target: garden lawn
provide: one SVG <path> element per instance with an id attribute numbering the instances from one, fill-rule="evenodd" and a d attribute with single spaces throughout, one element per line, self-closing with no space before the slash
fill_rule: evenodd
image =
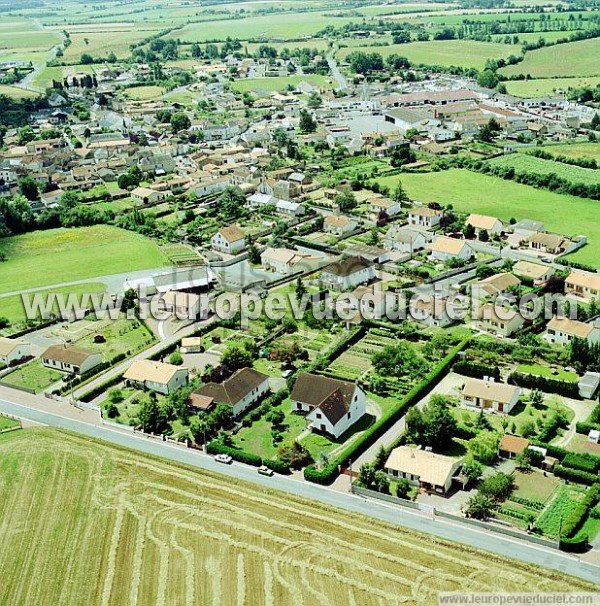
<path id="1" fill-rule="evenodd" d="M 563 485 L 558 493 L 547 508 L 542 513 L 535 523 L 535 527 L 545 535 L 554 538 L 558 538 L 562 522 L 576 508 L 578 504 L 585 496 L 585 490 L 571 485 Z"/>
<path id="2" fill-rule="evenodd" d="M 590 76 L 600 76 L 600 38 L 591 39 L 546 47 L 526 52 L 524 61 L 502 68 L 499 72 L 506 76 L 521 74 L 529 74 L 535 78 L 545 77 Z"/>
<path id="3" fill-rule="evenodd" d="M 36 393 L 39 393 L 54 383 L 60 380 L 63 375 L 61 372 L 45 367 L 40 360 L 35 360 L 19 367 L 14 371 L 2 378 L 2 383 L 11 386 L 20 387 L 32 390 Z"/>
<path id="4" fill-rule="evenodd" d="M 446 171 L 418 174 L 406 174 L 376 179 L 379 183 L 394 187 L 400 179 L 409 196 L 413 199 L 422 202 L 438 201 L 443 205 L 452 204 L 457 211 L 478 213 L 497 216 L 506 223 L 513 217 L 518 220 L 531 219 L 543 222 L 548 230 L 573 236 L 583 234 L 588 236 L 588 244 L 577 252 L 567 257 L 571 260 L 589 264 L 600 268 L 600 210 L 597 201 L 545 191 L 510 181 L 461 169 L 451 169 Z"/>
<path id="5" fill-rule="evenodd" d="M 381 54 L 384 58 L 392 54 L 397 54 L 407 58 L 412 64 L 470 67 L 483 70 L 487 59 L 497 59 L 507 57 L 513 50 L 510 45 L 469 40 L 447 40 L 445 41 L 411 42 L 406 44 L 377 47 L 355 47 L 342 49 L 339 54 L 340 58 L 345 58 L 354 51 L 373 52 Z"/>
<path id="6" fill-rule="evenodd" d="M 44 231 L 39 231 L 0 240 L 0 253 L 6 256 L 6 261 L 1 264 L 2 281 L 0 283 L 0 292 L 8 292 L 40 287 L 124 272 L 167 266 L 167 260 L 156 243 L 143 236 L 111 226 L 97 225 L 98 226 L 66 229 L 62 228 Z"/>
<path id="7" fill-rule="evenodd" d="M 530 374 L 563 381 L 574 382 L 578 382 L 578 375 L 574 372 L 567 371 L 562 368 L 557 368 L 556 371 L 549 367 L 536 364 L 521 364 L 517 367 L 517 371 Z"/>
<path id="8" fill-rule="evenodd" d="M 234 442 L 237 447 L 265 458 L 273 459 L 277 457 L 277 452 L 281 444 L 294 441 L 306 427 L 307 423 L 304 416 L 292 412 L 292 401 L 287 397 L 279 407 L 273 408 L 282 410 L 285 414 L 283 434 L 284 438 L 280 443 L 274 444 L 272 439 L 271 432 L 272 424 L 263 417 L 256 421 L 249 427 L 243 427 L 234 437 Z"/>

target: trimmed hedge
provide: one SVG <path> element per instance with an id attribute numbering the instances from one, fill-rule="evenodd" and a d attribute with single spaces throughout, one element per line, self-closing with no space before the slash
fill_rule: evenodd
<path id="1" fill-rule="evenodd" d="M 555 412 L 544 424 L 541 429 L 538 435 L 538 439 L 543 442 L 548 442 L 555 438 L 560 428 L 565 425 L 566 422 L 565 419 Z"/>
<path id="2" fill-rule="evenodd" d="M 559 549 L 566 552 L 577 553 L 582 553 L 586 551 L 589 539 L 588 535 L 582 535 L 584 536 L 573 538 L 562 538 L 559 545 Z"/>
<path id="3" fill-rule="evenodd" d="M 553 471 L 556 477 L 557 476 L 573 482 L 589 485 L 592 485 L 599 481 L 598 474 L 590 473 L 567 467 L 560 465 L 556 465 Z"/>
<path id="4" fill-rule="evenodd" d="M 262 462 L 265 466 L 277 473 L 288 475 L 292 472 L 290 466 L 278 460 L 274 459 L 266 459 Z"/>
<path id="5" fill-rule="evenodd" d="M 600 431 L 600 424 L 596 423 L 582 422 L 577 422 L 576 427 L 576 432 L 580 434 L 589 435 L 590 431 L 595 430 Z"/>
<path id="6" fill-rule="evenodd" d="M 597 473 L 600 466 L 600 461 L 596 461 L 592 459 L 585 454 L 569 452 L 562 461 L 562 466 L 568 467 L 589 473 Z"/>
<path id="7" fill-rule="evenodd" d="M 547 393 L 554 393 L 566 397 L 576 399 L 580 399 L 578 384 L 574 382 L 563 381 L 546 377 L 514 371 L 508 378 L 508 383 L 531 389 L 537 389 Z"/>
<path id="8" fill-rule="evenodd" d="M 431 371 L 424 380 L 417 385 L 404 397 L 396 408 L 390 410 L 368 429 L 355 441 L 344 449 L 328 466 L 318 471 L 314 465 L 307 466 L 304 470 L 304 478 L 308 481 L 319 484 L 328 485 L 334 480 L 338 473 L 338 468 L 345 464 L 351 459 L 355 459 L 376 439 L 391 427 L 404 413 L 410 407 L 425 396 L 439 381 L 445 374 L 454 361 L 458 353 L 470 342 L 470 338 L 466 338 L 451 350 L 438 366 Z"/>
<path id="9" fill-rule="evenodd" d="M 500 369 L 496 366 L 492 366 L 477 362 L 465 360 L 457 361 L 453 366 L 453 371 L 462 375 L 475 378 L 482 378 L 485 376 L 494 377 L 497 382 L 500 378 Z"/>
<path id="10" fill-rule="evenodd" d="M 230 456 L 237 461 L 258 467 L 263 464 L 262 458 L 259 456 L 239 449 L 226 446 L 216 439 L 207 444 L 207 452 L 212 455 L 221 454 L 225 454 Z"/>

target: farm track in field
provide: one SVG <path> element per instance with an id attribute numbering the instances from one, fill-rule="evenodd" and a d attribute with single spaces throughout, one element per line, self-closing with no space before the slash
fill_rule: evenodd
<path id="1" fill-rule="evenodd" d="M 4 573 L 0 603 L 74 606 L 80 604 L 189 606 L 200 603 L 218 606 L 250 604 L 353 605 L 432 604 L 439 590 L 517 591 L 525 587 L 542 591 L 587 590 L 587 584 L 330 508 L 211 474 L 193 471 L 54 430 L 36 428 L 0 437 L 0 530 L 5 548 L 0 551 L 0 566 Z"/>

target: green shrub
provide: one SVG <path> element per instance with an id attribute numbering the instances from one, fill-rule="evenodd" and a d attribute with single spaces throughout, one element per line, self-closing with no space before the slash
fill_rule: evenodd
<path id="1" fill-rule="evenodd" d="M 554 466 L 554 474 L 558 477 L 560 477 L 576 483 L 580 483 L 592 486 L 598 479 L 598 475 L 574 469 L 560 465 Z"/>
<path id="2" fill-rule="evenodd" d="M 572 537 L 579 529 L 590 511 L 596 504 L 600 495 L 600 484 L 596 484 L 588 489 L 584 497 L 571 512 L 567 515 L 563 521 L 562 530 L 563 536 L 568 537 Z"/>
<path id="3" fill-rule="evenodd" d="M 260 456 L 244 451 L 240 449 L 226 446 L 217 440 L 212 440 L 207 446 L 207 452 L 214 455 L 219 454 L 227 454 L 237 461 L 258 467 L 262 465 L 262 460 Z"/>
<path id="4" fill-rule="evenodd" d="M 577 382 L 573 382 L 563 381 L 546 377 L 514 371 L 508 378 L 508 383 L 517 385 L 524 388 L 535 389 L 548 393 L 553 393 L 575 399 L 581 399 Z"/>
<path id="5" fill-rule="evenodd" d="M 457 361 L 453 366 L 453 371 L 465 376 L 477 378 L 482 378 L 486 376 L 494 377 L 496 381 L 500 381 L 500 371 L 498 366 L 493 366 L 477 362 L 465 360 Z"/>
<path id="6" fill-rule="evenodd" d="M 559 547 L 562 551 L 574 553 L 582 553 L 586 551 L 589 538 L 587 535 L 577 537 L 573 538 L 563 538 L 561 539 Z"/>
<path id="7" fill-rule="evenodd" d="M 568 453 L 562 461 L 562 466 L 568 467 L 589 473 L 597 473 L 600 463 L 599 461 L 595 461 L 584 454 L 578 453 Z"/>
<path id="8" fill-rule="evenodd" d="M 262 462 L 267 467 L 277 473 L 288 475 L 291 473 L 290 466 L 285 463 L 275 459 L 266 459 Z"/>

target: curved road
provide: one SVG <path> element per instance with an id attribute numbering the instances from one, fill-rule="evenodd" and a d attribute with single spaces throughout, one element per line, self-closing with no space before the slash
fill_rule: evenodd
<path id="1" fill-rule="evenodd" d="M 83 435 L 181 463 L 255 483 L 271 489 L 277 489 L 298 496 L 409 528 L 416 531 L 432 534 L 450 541 L 462 543 L 503 556 L 555 570 L 595 583 L 600 579 L 600 568 L 567 554 L 507 537 L 491 534 L 475 528 L 458 524 L 439 518 L 432 519 L 429 515 L 344 493 L 289 477 L 278 476 L 270 477 L 259 476 L 254 468 L 237 463 L 227 466 L 215 462 L 213 458 L 202 453 L 126 432 L 32 408 L 18 401 L 27 401 L 27 397 L 20 398 L 20 393 L 10 400 L 0 398 L 0 411 L 25 419 L 54 427 L 73 431 Z"/>

